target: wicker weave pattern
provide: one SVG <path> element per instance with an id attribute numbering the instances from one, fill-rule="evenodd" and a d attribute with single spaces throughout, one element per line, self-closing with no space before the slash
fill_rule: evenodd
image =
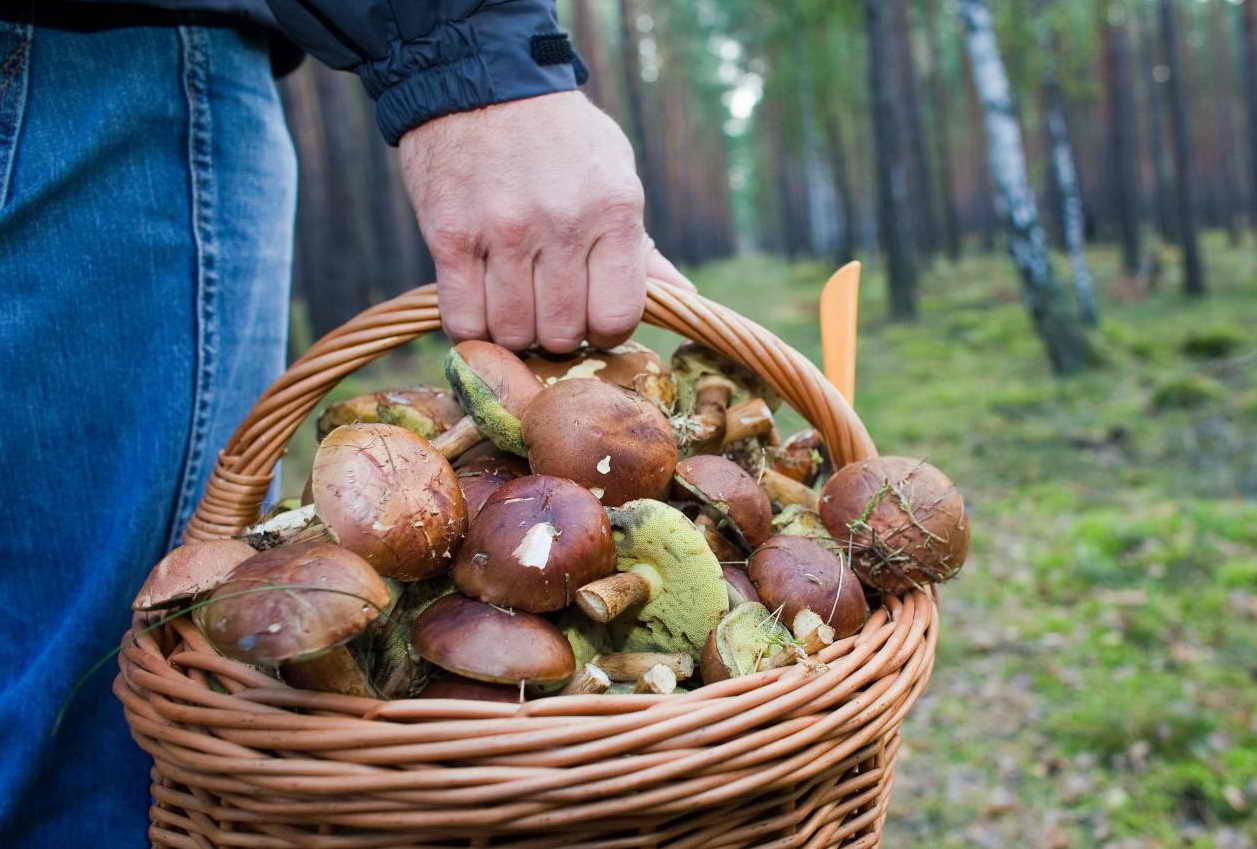
<path id="1" fill-rule="evenodd" d="M 142 616 L 125 638 L 115 687 L 138 743 L 155 758 L 150 837 L 158 847 L 314 847 L 321 849 L 451 849 L 455 847 L 707 849 L 722 847 L 877 847 L 892 785 L 900 722 L 926 684 L 933 661 L 938 619 L 933 592 L 915 591 L 886 601 L 859 634 L 828 647 L 808 663 L 726 681 L 679 696 L 563 696 L 516 705 L 433 699 L 387 702 L 291 690 L 258 671 L 219 656 L 184 619 L 145 634 Z M 426 286 L 369 310 L 320 341 L 267 392 L 226 448 L 187 535 L 195 540 L 231 535 L 255 519 L 277 458 L 300 422 L 340 378 L 384 352 L 439 326 L 435 290 Z M 850 407 L 807 360 L 760 327 L 719 306 L 651 282 L 646 320 L 718 349 L 754 368 L 821 431 L 839 463 L 875 454 L 872 442 Z"/>

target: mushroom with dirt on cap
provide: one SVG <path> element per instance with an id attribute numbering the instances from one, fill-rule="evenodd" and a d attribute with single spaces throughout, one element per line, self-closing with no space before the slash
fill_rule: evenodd
<path id="1" fill-rule="evenodd" d="M 132 610 L 143 611 L 172 606 L 191 600 L 196 596 L 211 591 L 221 584 L 237 566 L 258 552 L 242 541 L 231 539 L 221 539 L 182 545 L 172 550 L 153 567 L 132 603 Z"/>
<path id="2" fill-rule="evenodd" d="M 675 404 L 676 390 L 669 368 L 653 350 L 632 340 L 613 348 L 603 350 L 584 346 L 571 354 L 559 355 L 543 352 L 532 352 L 524 358 L 524 363 L 548 386 L 563 380 L 577 378 L 594 378 L 636 392 L 651 401 L 663 411 L 670 412 Z"/>
<path id="3" fill-rule="evenodd" d="M 858 632 L 867 620 L 869 609 L 861 584 L 840 555 L 809 538 L 801 536 L 779 535 L 769 539 L 751 555 L 747 572 L 764 605 L 772 611 L 781 610 L 782 622 L 793 623 L 801 611 L 811 609 L 842 638 Z"/>

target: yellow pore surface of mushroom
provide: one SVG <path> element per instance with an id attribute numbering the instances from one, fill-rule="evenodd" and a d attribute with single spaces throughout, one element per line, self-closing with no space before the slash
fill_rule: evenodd
<path id="1" fill-rule="evenodd" d="M 698 659 L 710 633 L 728 610 L 728 598 L 720 566 L 701 532 L 680 512 L 664 503 L 648 499 L 639 499 L 607 511 L 616 537 L 619 571 L 632 571 L 641 576 L 651 585 L 651 598 L 640 607 L 631 609 L 610 624 L 617 646 L 624 651 L 685 652 Z"/>

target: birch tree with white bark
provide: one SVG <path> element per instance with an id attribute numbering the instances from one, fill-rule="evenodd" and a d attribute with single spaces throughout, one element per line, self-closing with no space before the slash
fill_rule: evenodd
<path id="1" fill-rule="evenodd" d="M 1009 232 L 1009 251 L 1022 279 L 1024 300 L 1037 332 L 1043 342 L 1053 371 L 1060 375 L 1082 371 L 1093 361 L 1090 344 L 1078 317 L 1069 308 L 1065 292 L 1054 275 L 1027 172 L 1022 135 L 1016 119 L 1008 76 L 996 41 L 991 13 L 985 0 L 960 0 L 959 11 L 976 89 L 981 102 L 987 139 L 989 166 L 995 184 L 997 208 Z"/>

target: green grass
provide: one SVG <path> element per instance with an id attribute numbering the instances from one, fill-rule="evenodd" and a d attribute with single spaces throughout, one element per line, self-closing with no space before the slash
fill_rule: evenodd
<path id="1" fill-rule="evenodd" d="M 944 623 L 938 661 L 930 687 L 908 720 L 886 845 L 901 849 L 989 846 L 1231 849 L 1257 846 L 1257 332 L 1257 251 L 1250 242 L 1236 250 L 1212 233 L 1204 245 L 1212 292 L 1196 302 L 1178 295 L 1171 265 L 1158 292 L 1130 303 L 1104 296 L 1116 287 L 1116 253 L 1102 249 L 1092 253 L 1105 316 L 1094 335 L 1104 366 L 1064 382 L 1052 377 L 1028 321 L 1010 262 L 1002 255 L 938 264 L 923 276 L 920 320 L 912 325 L 887 323 L 883 283 L 876 273 L 863 281 L 856 408 L 883 452 L 925 457 L 949 473 L 966 494 L 975 536 L 969 565 L 943 592 Z M 820 352 L 815 302 L 831 268 L 750 256 L 695 270 L 701 291 L 763 324 L 816 360 Z M 440 345 L 432 342 L 338 387 L 335 398 L 394 382 L 430 380 L 439 377 Z M 312 438 L 305 432 L 295 442 L 288 491 L 300 490 Z M 652 328 L 639 337 L 666 352 L 677 340 Z"/>

